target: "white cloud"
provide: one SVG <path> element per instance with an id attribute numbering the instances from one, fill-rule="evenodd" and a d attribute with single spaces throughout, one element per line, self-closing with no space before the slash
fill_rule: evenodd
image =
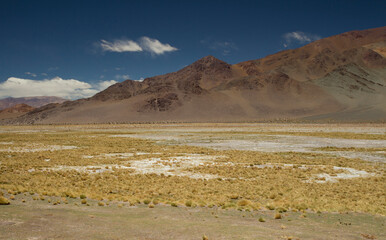
<path id="1" fill-rule="evenodd" d="M 140 79 L 132 80 L 135 81 L 142 82 L 144 79 L 142 76 Z"/>
<path id="2" fill-rule="evenodd" d="M 123 75 L 118 74 L 114 76 L 116 77 L 115 78 L 118 80 L 125 80 L 130 79 L 130 76 L 126 74 L 121 74 Z"/>
<path id="3" fill-rule="evenodd" d="M 35 80 L 18 78 L 14 77 L 10 77 L 4 82 L 0 84 L 0 98 L 11 97 L 43 96 L 56 96 L 71 99 L 75 99 L 89 97 L 95 94 L 100 91 L 117 82 L 114 80 L 106 81 L 102 81 L 94 85 L 74 79 L 63 79 L 59 77 L 51 78 L 53 79 Z"/>
<path id="4" fill-rule="evenodd" d="M 158 39 L 153 39 L 146 36 L 142 37 L 136 42 L 132 40 L 115 40 L 111 42 L 105 40 L 101 40 L 99 44 L 103 51 L 120 52 L 140 52 L 144 51 L 149 52 L 153 55 L 161 55 L 167 52 L 177 51 L 178 49 L 166 43 L 161 43 Z M 121 70 L 121 68 L 117 68 L 114 70 Z"/>
<path id="5" fill-rule="evenodd" d="M 116 40 L 112 42 L 107 41 L 105 40 L 101 40 L 100 45 L 104 51 L 117 52 L 140 52 L 144 50 L 135 42 L 131 40 Z"/>
<path id="6" fill-rule="evenodd" d="M 108 80 L 106 81 L 102 81 L 98 83 L 98 90 L 101 91 L 118 82 L 114 80 Z"/>
<path id="7" fill-rule="evenodd" d="M 148 37 L 143 37 L 140 39 L 140 43 L 144 50 L 145 50 L 153 54 L 160 55 L 166 53 L 164 52 L 168 52 L 177 51 L 178 49 L 174 47 L 169 44 L 164 44 L 159 41 L 160 40 L 150 38 Z"/>
<path id="8" fill-rule="evenodd" d="M 29 72 L 25 72 L 26 75 L 29 75 L 33 77 L 37 77 L 37 74 Z"/>
<path id="9" fill-rule="evenodd" d="M 317 35 L 309 34 L 300 31 L 296 31 L 294 32 L 290 32 L 283 35 L 285 36 L 283 36 L 286 42 L 282 45 L 285 47 L 287 47 L 293 43 L 302 44 L 309 43 L 316 40 L 319 40 L 321 37 Z"/>

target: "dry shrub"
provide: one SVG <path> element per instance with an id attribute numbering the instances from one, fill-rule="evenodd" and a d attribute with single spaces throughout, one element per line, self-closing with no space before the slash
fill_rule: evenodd
<path id="1" fill-rule="evenodd" d="M 242 207 L 245 206 L 251 205 L 251 202 L 249 200 L 243 199 L 241 201 L 240 199 L 237 203 L 237 205 Z"/>
<path id="2" fill-rule="evenodd" d="M 267 203 L 266 208 L 270 210 L 275 210 L 275 207 L 273 205 L 269 204 L 268 205 Z"/>
<path id="3" fill-rule="evenodd" d="M 6 198 L 2 196 L 0 196 L 0 205 L 9 205 L 10 203 L 10 201 Z"/>
<path id="4" fill-rule="evenodd" d="M 279 213 L 287 212 L 288 210 L 287 209 L 283 207 L 280 207 L 276 209 Z"/>
<path id="5" fill-rule="evenodd" d="M 190 207 L 192 207 L 192 203 L 193 204 L 191 200 L 187 200 L 185 203 L 185 206 Z"/>
<path id="6" fill-rule="evenodd" d="M 236 194 L 232 194 L 231 196 L 230 194 L 230 199 L 233 199 L 234 200 L 239 198 L 240 197 Z"/>

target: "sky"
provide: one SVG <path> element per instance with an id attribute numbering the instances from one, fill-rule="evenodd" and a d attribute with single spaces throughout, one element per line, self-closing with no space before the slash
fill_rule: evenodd
<path id="1" fill-rule="evenodd" d="M 129 79 L 141 81 L 145 78 L 176 71 L 207 55 L 212 55 L 231 64 L 264 57 L 286 49 L 297 48 L 319 39 L 353 30 L 361 30 L 385 26 L 386 22 L 386 1 L 378 0 L 367 1 L 345 0 L 303 1 L 295 0 L 287 1 L 249 1 L 245 0 L 231 1 L 224 0 L 164 1 L 128 1 L 48 0 L 0 0 L 0 98 L 34 96 L 58 96 L 70 99 L 89 97 L 115 83 Z"/>

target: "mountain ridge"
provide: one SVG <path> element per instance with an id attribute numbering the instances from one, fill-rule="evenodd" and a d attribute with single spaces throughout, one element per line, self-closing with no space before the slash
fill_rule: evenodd
<path id="1" fill-rule="evenodd" d="M 37 96 L 33 97 L 21 97 L 17 98 L 9 97 L 1 99 L 0 100 L 0 110 L 12 107 L 13 106 L 19 104 L 26 104 L 36 108 L 36 107 L 40 107 L 47 104 L 52 103 L 61 103 L 68 100 L 66 99 L 54 96 Z"/>
<path id="2" fill-rule="evenodd" d="M 24 114 L 34 110 L 35 108 L 26 104 L 22 103 L 21 104 L 11 105 L 13 106 L 0 110 L 0 119 L 6 119 L 18 117 Z"/>
<path id="3" fill-rule="evenodd" d="M 386 27 L 360 31 L 351 31 L 316 41 L 297 49 L 287 50 L 255 60 L 251 60 L 231 65 L 210 55 L 200 59 L 178 71 L 144 79 L 142 82 L 130 80 L 117 83 L 89 98 L 43 107 L 16 119 L 14 123 L 93 123 L 116 122 L 165 121 L 243 121 L 280 118 L 291 119 L 359 120 L 386 120 L 386 58 Z"/>

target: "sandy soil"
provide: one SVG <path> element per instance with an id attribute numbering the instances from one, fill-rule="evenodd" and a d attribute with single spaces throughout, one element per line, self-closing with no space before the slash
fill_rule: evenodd
<path id="1" fill-rule="evenodd" d="M 149 208 L 145 205 L 130 207 L 125 204 L 120 208 L 117 203 L 112 203 L 108 206 L 103 207 L 97 206 L 97 202 L 89 200 L 89 206 L 80 204 L 80 199 L 70 199 L 68 204 L 51 205 L 45 201 L 28 201 L 33 196 L 18 196 L 9 206 L 0 206 L 0 239 L 32 239 L 36 240 L 45 239 L 194 239 L 202 239 L 204 235 L 211 239 L 311 239 L 315 240 L 338 239 L 386 239 L 385 218 L 371 215 L 354 213 L 335 214 L 331 213 L 298 213 L 290 212 L 282 214 L 282 219 L 274 219 L 275 211 L 248 212 L 233 210 L 225 210 L 213 208 L 199 208 L 175 207 L 157 205 L 153 208 Z M 266 222 L 258 221 L 261 216 Z M 20 200 L 27 199 L 25 203 Z"/>

